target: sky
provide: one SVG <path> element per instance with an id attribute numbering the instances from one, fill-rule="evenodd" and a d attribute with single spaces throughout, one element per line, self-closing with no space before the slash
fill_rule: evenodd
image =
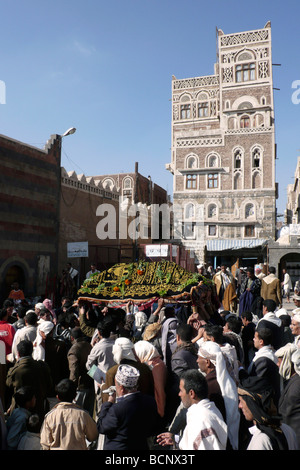
<path id="1" fill-rule="evenodd" d="M 276 179 L 279 184 L 278 214 L 283 214 L 286 204 L 286 186 L 293 182 L 300 147 L 299 134 L 300 112 L 300 48 L 299 29 L 300 3 L 293 0 L 254 0 L 247 2 L 232 0 L 84 0 L 0 0 L 0 134 L 40 148 L 44 146 L 52 134 L 62 134 L 70 127 L 76 127 L 76 133 L 63 139 L 62 166 L 66 169 L 86 176 L 134 171 L 135 162 L 139 162 L 139 171 L 167 190 L 172 196 L 172 176 L 164 167 L 171 159 L 171 92 L 172 74 L 178 79 L 213 74 L 216 60 L 216 28 L 222 29 L 225 34 L 263 28 L 269 20 L 272 28 L 272 54 L 273 68 L 275 110 L 275 128 L 277 148 Z"/>

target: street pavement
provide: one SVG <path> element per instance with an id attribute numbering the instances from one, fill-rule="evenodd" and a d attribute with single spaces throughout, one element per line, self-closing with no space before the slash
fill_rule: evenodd
<path id="1" fill-rule="evenodd" d="M 293 310 L 297 307 L 296 306 L 292 298 L 293 296 L 293 292 L 291 292 L 290 298 L 290 302 L 289 304 L 286 298 L 283 298 L 282 307 L 282 308 L 286 309 L 289 314 L 291 315 Z"/>

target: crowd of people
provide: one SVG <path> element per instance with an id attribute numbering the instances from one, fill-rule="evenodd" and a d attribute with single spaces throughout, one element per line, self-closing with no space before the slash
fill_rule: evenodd
<path id="1" fill-rule="evenodd" d="M 240 269 L 233 276 L 226 266 L 221 266 L 218 272 L 204 272 L 202 265 L 197 267 L 202 280 L 191 289 L 190 296 L 175 303 L 161 297 L 147 302 L 111 304 L 88 301 L 65 296 L 57 307 L 48 299 L 41 299 L 31 304 L 15 285 L 12 294 L 4 301 L 0 314 L 0 445 L 2 450 L 175 450 L 300 450 L 300 295 L 283 286 L 272 267 L 264 274 L 252 268 Z M 290 314 L 282 305 L 283 288 L 285 297 L 296 306 Z"/>

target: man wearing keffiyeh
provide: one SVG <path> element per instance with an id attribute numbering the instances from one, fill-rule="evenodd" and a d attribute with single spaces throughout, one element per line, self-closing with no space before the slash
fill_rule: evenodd
<path id="1" fill-rule="evenodd" d="M 243 413 L 247 421 L 253 422 L 253 426 L 249 428 L 250 440 L 247 450 L 298 450 L 296 436 L 291 427 L 281 422 L 281 418 L 278 414 L 273 399 L 273 392 L 268 382 L 263 377 L 249 377 L 240 383 L 238 390 L 240 403 L 239 406 Z"/>

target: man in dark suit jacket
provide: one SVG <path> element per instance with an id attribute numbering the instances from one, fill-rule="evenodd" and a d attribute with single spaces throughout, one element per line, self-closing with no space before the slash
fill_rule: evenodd
<path id="1" fill-rule="evenodd" d="M 263 318 L 260 319 L 257 324 L 256 329 L 257 330 L 264 328 L 271 330 L 272 334 L 272 345 L 274 348 L 276 350 L 283 346 L 284 334 L 284 328 L 281 319 L 275 315 L 276 305 L 275 301 L 271 299 L 267 299 L 263 301 Z"/>
<path id="2" fill-rule="evenodd" d="M 194 334 L 192 326 L 188 324 L 182 324 L 177 327 L 176 334 L 177 347 L 176 348 L 172 355 L 171 362 L 171 366 L 174 380 L 179 392 L 179 383 L 181 374 L 186 370 L 191 369 L 198 369 L 197 360 L 197 347 L 192 341 Z"/>
<path id="3" fill-rule="evenodd" d="M 137 390 L 138 379 L 140 374 L 136 368 L 126 364 L 121 364 L 118 368 L 115 378 L 116 393 L 110 395 L 107 402 L 103 403 L 97 421 L 97 426 L 99 433 L 105 435 L 103 450 L 149 450 L 147 439 L 161 431 L 161 419 L 157 411 L 156 403 L 154 397 L 144 394 Z"/>
<path id="4" fill-rule="evenodd" d="M 266 328 L 262 328 L 255 331 L 254 340 L 254 347 L 258 350 L 248 368 L 247 372 L 241 369 L 239 373 L 240 380 L 248 376 L 253 376 L 264 377 L 269 383 L 273 389 L 274 393 L 274 401 L 277 407 L 279 401 L 281 384 L 279 369 L 277 363 L 277 358 L 274 350 L 271 344 L 272 342 L 272 331 Z"/>
<path id="5" fill-rule="evenodd" d="M 198 369 L 197 358 L 197 348 L 196 344 L 191 342 L 194 336 L 194 331 L 192 325 L 181 323 L 176 330 L 176 339 L 177 345 L 171 357 L 171 373 L 169 374 L 168 387 L 167 414 L 168 417 L 173 417 L 177 408 L 180 404 L 179 391 L 179 384 L 181 375 L 184 371 L 192 369 Z"/>

